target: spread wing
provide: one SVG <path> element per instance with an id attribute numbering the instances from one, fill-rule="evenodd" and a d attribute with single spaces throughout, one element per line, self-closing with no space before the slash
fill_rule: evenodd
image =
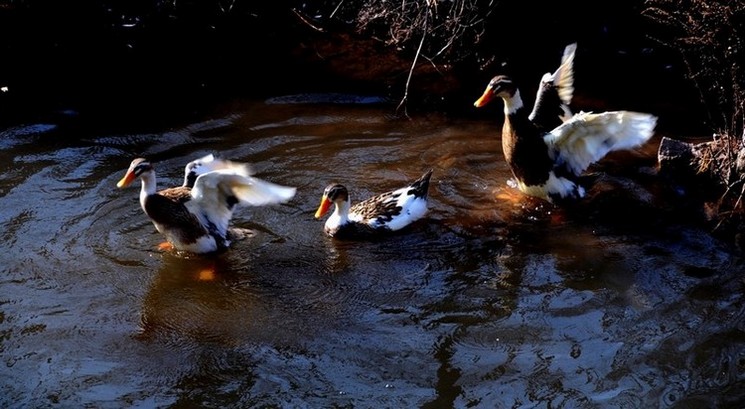
<path id="1" fill-rule="evenodd" d="M 192 191 L 192 197 L 202 203 L 227 204 L 232 201 L 240 204 L 257 206 L 285 202 L 294 197 L 297 188 L 278 185 L 253 177 L 235 173 L 232 169 L 219 169 L 199 176 Z"/>
<path id="2" fill-rule="evenodd" d="M 226 232 L 228 224 L 232 216 L 235 205 L 249 205 L 256 206 L 286 202 L 295 196 L 296 188 L 283 186 L 261 180 L 257 178 L 235 173 L 232 169 L 219 169 L 199 176 L 196 180 L 195 185 L 191 192 L 192 200 L 186 204 L 196 213 L 207 219 L 221 232 Z"/>
<path id="3" fill-rule="evenodd" d="M 628 149 L 641 145 L 650 139 L 654 132 L 657 118 L 650 114 L 627 111 L 612 111 L 597 114 L 580 112 L 547 134 L 544 139 L 549 148 L 549 152 L 560 166 L 564 166 L 575 175 L 579 175 L 591 164 L 599 160 L 612 151 L 623 149 Z"/>
<path id="4" fill-rule="evenodd" d="M 566 47 L 563 55 L 561 64 L 553 74 L 549 73 L 544 74 L 539 85 L 533 109 L 528 118 L 539 127 L 547 131 L 559 125 L 565 120 L 572 116 L 569 106 L 573 97 L 574 87 L 573 82 L 574 78 L 573 63 L 576 50 L 576 42 Z"/>

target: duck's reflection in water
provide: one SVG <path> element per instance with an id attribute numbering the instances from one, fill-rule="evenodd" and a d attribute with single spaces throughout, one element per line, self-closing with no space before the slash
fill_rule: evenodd
<path id="1" fill-rule="evenodd" d="M 210 343 L 229 345 L 268 344 L 277 347 L 302 345 L 330 325 L 337 325 L 345 314 L 348 287 L 339 285 L 336 276 L 347 272 L 348 262 L 345 250 L 332 247 L 310 247 L 292 242 L 277 241 L 260 231 L 255 236 L 226 252 L 218 255 L 202 256 L 162 253 L 162 262 L 144 298 L 141 315 L 141 327 L 138 340 L 159 340 L 176 345 L 196 345 Z M 326 319 L 316 319 L 320 315 Z"/>

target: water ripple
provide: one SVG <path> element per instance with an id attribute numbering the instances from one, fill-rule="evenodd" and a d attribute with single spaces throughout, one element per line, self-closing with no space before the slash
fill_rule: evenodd
<path id="1" fill-rule="evenodd" d="M 742 261 L 696 227 L 658 225 L 638 233 L 605 226 L 514 195 L 494 122 L 454 120 L 436 116 L 397 121 L 383 108 L 367 105 L 289 104 L 261 101 L 234 105 L 168 130 L 116 135 L 88 135 L 83 141 L 45 124 L 3 131 L 1 155 L 8 166 L 0 177 L 1 267 L 0 376 L 8 380 L 0 406 L 44 407 L 55 401 L 75 406 L 242 405 L 248 406 L 461 407 L 554 407 L 681 407 L 706 401 L 735 407 L 745 376 L 745 305 Z M 260 178 L 299 188 L 288 204 L 239 209 L 232 226 L 252 233 L 219 256 L 198 256 L 157 251 L 161 238 L 138 205 L 138 187 L 120 190 L 114 187 L 134 156 L 147 155 L 156 164 L 161 188 L 181 183 L 185 163 L 210 152 L 229 159 L 251 162 Z M 401 186 L 433 167 L 429 215 L 404 232 L 373 242 L 344 242 L 324 236 L 323 221 L 313 218 L 322 190 L 331 180 L 346 183 L 354 201 Z"/>

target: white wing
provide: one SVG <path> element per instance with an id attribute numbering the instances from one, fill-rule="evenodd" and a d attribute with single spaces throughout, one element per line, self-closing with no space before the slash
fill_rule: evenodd
<path id="1" fill-rule="evenodd" d="M 560 66 L 553 75 L 553 81 L 558 93 L 559 97 L 565 105 L 569 105 L 573 97 L 574 88 L 573 84 L 574 78 L 573 63 L 576 51 L 577 45 L 578 44 L 574 43 L 566 47 L 562 58 L 562 62 Z"/>
<path id="2" fill-rule="evenodd" d="M 283 186 L 242 174 L 237 173 L 232 169 L 219 169 L 199 176 L 191 193 L 193 198 L 198 201 L 224 203 L 231 196 L 236 198 L 239 204 L 256 206 L 286 202 L 295 196 L 296 188 Z"/>
<path id="3" fill-rule="evenodd" d="M 232 186 L 232 191 L 242 204 L 257 206 L 280 203 L 286 202 L 293 198 L 296 192 L 296 188 L 279 185 L 253 177 L 249 177 L 240 183 Z"/>
<path id="4" fill-rule="evenodd" d="M 564 51 L 561 64 L 553 74 L 549 73 L 544 74 L 539 85 L 533 109 L 529 116 L 529 119 L 540 126 L 546 128 L 550 128 L 568 119 L 572 115 L 569 106 L 573 97 L 574 88 L 573 84 L 574 80 L 574 76 L 573 63 L 577 47 L 576 42 L 567 46 Z"/>
<path id="5" fill-rule="evenodd" d="M 226 231 L 236 205 L 247 205 L 258 206 L 285 202 L 294 197 L 296 189 L 292 187 L 286 187 L 241 174 L 237 174 L 233 169 L 220 169 L 200 175 L 191 191 L 192 200 L 186 203 L 191 212 L 202 218 L 203 223 L 207 224 L 212 223 L 221 233 Z"/>
<path id="6" fill-rule="evenodd" d="M 559 163 L 566 163 L 569 170 L 578 175 L 584 171 L 589 165 L 599 160 L 612 151 L 631 148 L 641 145 L 650 139 L 654 132 L 657 118 L 650 114 L 626 111 L 614 111 L 596 114 L 581 112 L 571 118 L 547 134 L 544 138 L 549 147 L 549 151 Z"/>
<path id="7" fill-rule="evenodd" d="M 228 169 L 232 171 L 232 173 L 245 176 L 250 176 L 253 172 L 249 165 L 242 163 L 234 162 L 227 160 L 215 158 L 213 154 L 210 154 L 190 162 L 185 167 L 184 172 L 184 181 L 183 186 L 188 186 L 193 187 L 196 179 L 199 176 L 215 170 Z"/>

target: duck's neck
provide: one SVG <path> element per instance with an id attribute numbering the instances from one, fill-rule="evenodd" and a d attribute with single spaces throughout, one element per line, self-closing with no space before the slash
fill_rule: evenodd
<path id="1" fill-rule="evenodd" d="M 503 142 L 503 144 L 509 144 L 511 138 L 517 138 L 517 133 L 524 137 L 532 133 L 531 129 L 535 127 L 529 118 L 527 109 L 524 105 L 519 91 L 515 91 L 514 95 L 510 97 L 503 97 L 504 105 Z"/>
<path id="2" fill-rule="evenodd" d="M 144 174 L 140 176 L 141 181 L 140 202 L 141 206 L 144 211 L 145 205 L 145 201 L 147 197 L 151 195 L 156 193 L 156 177 L 154 172 L 149 172 Z"/>
<path id="3" fill-rule="evenodd" d="M 346 224 L 349 222 L 349 210 L 351 206 L 349 200 L 334 203 L 335 208 L 331 216 L 327 219 L 326 226 L 330 228 L 337 228 Z"/>
<path id="4" fill-rule="evenodd" d="M 503 97 L 504 103 L 504 113 L 505 113 L 502 131 L 502 146 L 504 155 L 506 160 L 512 168 L 514 164 L 513 160 L 520 141 L 533 140 L 533 136 L 541 136 L 535 130 L 535 126 L 529 119 L 527 110 L 522 101 L 519 91 L 516 91 L 512 97 Z"/>
<path id="5" fill-rule="evenodd" d="M 519 90 L 516 90 L 512 97 L 503 97 L 504 103 L 504 112 L 506 117 L 515 114 L 519 110 L 524 107 Z"/>

